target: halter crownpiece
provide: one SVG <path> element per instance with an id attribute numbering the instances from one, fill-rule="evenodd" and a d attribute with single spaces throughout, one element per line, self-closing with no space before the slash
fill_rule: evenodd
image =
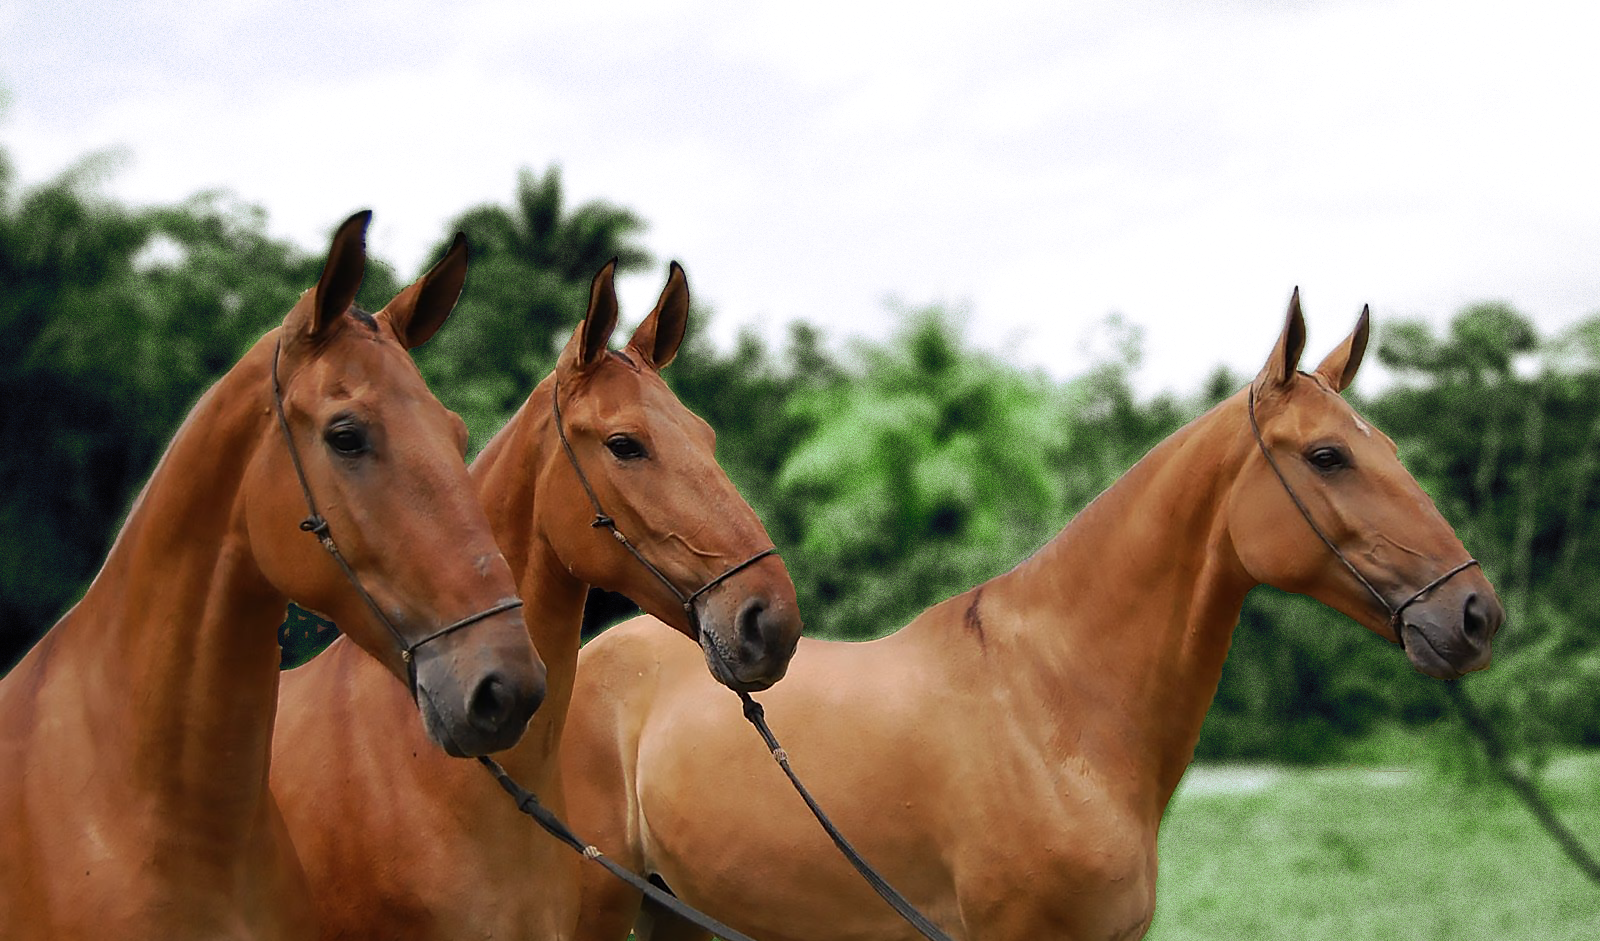
<path id="1" fill-rule="evenodd" d="M 286 418 L 278 368 L 282 345 L 281 336 L 274 350 L 271 378 L 271 385 L 277 422 L 283 435 L 296 476 L 308 508 L 308 515 L 299 525 L 300 529 L 315 536 L 325 551 L 331 556 L 372 614 L 391 634 L 400 650 L 401 659 L 406 664 L 408 688 L 414 701 L 418 690 L 414 653 L 426 644 L 495 615 L 521 607 L 523 603 L 520 599 L 508 600 L 454 622 L 413 642 L 406 639 L 364 587 L 359 577 L 342 554 L 330 533 L 328 520 L 319 512 Z"/>
<path id="2" fill-rule="evenodd" d="M 1469 558 L 1428 583 L 1398 605 L 1393 605 L 1354 565 L 1315 521 L 1306 505 L 1292 487 L 1264 441 L 1256 415 L 1255 387 L 1253 382 L 1248 391 L 1248 416 L 1252 432 L 1262 454 L 1283 488 L 1312 530 L 1334 555 L 1389 615 L 1388 623 L 1402 649 L 1405 645 L 1401 619 L 1405 609 L 1458 574 L 1471 567 L 1481 565 L 1475 558 Z"/>

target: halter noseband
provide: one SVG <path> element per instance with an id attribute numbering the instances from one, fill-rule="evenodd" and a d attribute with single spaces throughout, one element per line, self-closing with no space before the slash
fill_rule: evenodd
<path id="1" fill-rule="evenodd" d="M 329 523 L 318 510 L 286 418 L 278 370 L 282 342 L 281 337 L 274 352 L 272 371 L 272 388 L 276 417 L 308 508 L 308 515 L 299 525 L 300 530 L 313 534 L 339 567 L 373 615 L 389 632 L 396 642 L 407 669 L 407 683 L 414 701 L 417 696 L 418 687 L 414 654 L 421 646 L 495 615 L 521 607 L 523 603 L 520 599 L 508 600 L 452 623 L 413 642 L 406 639 L 364 587 L 358 576 L 339 550 L 329 531 Z"/>
<path id="2" fill-rule="evenodd" d="M 768 556 L 777 554 L 775 547 L 768 547 L 726 570 L 692 592 L 686 593 L 679 589 L 669 577 L 643 555 L 620 530 L 611 516 L 605 513 L 592 486 L 582 468 L 566 433 L 559 400 L 559 379 L 553 385 L 552 401 L 555 424 L 562 447 L 595 513 L 591 528 L 608 530 L 616 541 L 650 572 L 680 602 L 693 632 L 694 639 L 704 643 L 695 602 L 702 596 L 725 581 Z"/>
<path id="3" fill-rule="evenodd" d="M 1265 442 L 1258 423 L 1255 406 L 1255 385 L 1251 384 L 1248 394 L 1248 413 L 1251 429 L 1262 454 L 1287 494 L 1313 531 L 1339 561 L 1389 614 L 1389 625 L 1402 649 L 1406 646 L 1400 620 L 1405 609 L 1456 575 L 1471 567 L 1481 565 L 1475 558 L 1469 558 L 1428 583 L 1397 606 L 1393 605 L 1354 565 L 1314 520 L 1309 509 L 1292 487 Z"/>

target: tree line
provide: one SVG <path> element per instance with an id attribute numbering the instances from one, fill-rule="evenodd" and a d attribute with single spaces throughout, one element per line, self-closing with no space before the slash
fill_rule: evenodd
<path id="1" fill-rule="evenodd" d="M 1103 323 L 1115 352 L 1065 382 L 981 350 L 962 333 L 962 311 L 935 306 L 900 309 L 893 338 L 840 351 L 815 328 L 801 323 L 778 345 L 747 332 L 727 351 L 707 340 L 703 309 L 666 379 L 684 401 L 718 430 L 718 459 L 766 523 L 795 580 L 809 633 L 848 640 L 879 636 L 931 604 L 1009 569 L 1046 541 L 1150 447 L 1247 380 L 1220 369 L 1187 395 L 1138 396 L 1131 379 L 1139 363 L 1140 329 L 1113 316 Z M 322 256 L 268 235 L 266 212 L 225 193 L 202 193 L 176 206 L 128 207 L 99 194 L 91 161 L 39 186 L 21 187 L 4 152 L 0 152 L 0 628 L 0 669 L 7 669 L 73 603 L 95 573 L 126 510 L 190 405 L 317 279 Z M 1600 314 L 1549 337 L 1508 304 L 1484 303 L 1458 311 L 1441 332 L 1418 320 L 1380 324 L 1375 354 L 1398 380 L 1354 403 L 1397 441 L 1404 461 L 1480 560 L 1509 609 L 1493 671 L 1469 679 L 1491 716 L 1513 725 L 1529 748 L 1600 745 L 1600 706 L 1589 692 L 1600 680 L 1600 526 Z M 507 203 L 470 207 L 442 229 L 436 258 L 456 229 L 468 236 L 472 266 L 457 318 L 417 355 L 420 368 L 440 399 L 466 419 L 475 452 L 543 378 L 585 308 L 590 277 L 613 256 L 624 273 L 654 267 L 637 214 L 604 202 L 567 206 L 558 169 L 519 175 Z M 1379 735 L 1425 728 L 1446 714 L 1444 699 L 1393 647 L 1315 603 L 1262 588 L 1249 598 L 1200 747 L 1201 757 L 1325 761 Z M 286 663 L 300 662 L 333 637 L 332 627 L 292 609 L 282 631 Z M 370 265 L 361 301 L 375 307 L 408 279 L 379 261 Z M 592 632 L 632 611 L 627 600 L 595 592 L 585 621 Z"/>

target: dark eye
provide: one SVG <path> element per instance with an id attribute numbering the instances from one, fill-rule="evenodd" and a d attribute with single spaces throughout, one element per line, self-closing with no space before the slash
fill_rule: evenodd
<path id="1" fill-rule="evenodd" d="M 329 446 L 342 455 L 353 456 L 367 452 L 369 448 L 369 441 L 365 430 L 356 424 L 342 423 L 329 428 L 325 434 L 325 439 Z"/>
<path id="2" fill-rule="evenodd" d="M 1329 471 L 1348 466 L 1349 459 L 1342 449 L 1331 446 L 1323 446 L 1312 450 L 1307 456 L 1308 461 L 1319 470 Z"/>
<path id="3" fill-rule="evenodd" d="M 640 459 L 647 456 L 647 452 L 641 442 L 631 436 L 624 434 L 614 434 L 606 439 L 605 445 L 617 459 L 626 461 Z"/>

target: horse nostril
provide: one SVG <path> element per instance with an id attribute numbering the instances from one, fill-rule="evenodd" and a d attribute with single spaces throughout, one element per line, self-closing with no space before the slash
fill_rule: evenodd
<path id="1" fill-rule="evenodd" d="M 767 639 L 765 635 L 763 614 L 767 611 L 767 604 L 763 599 L 751 598 L 745 601 L 738 614 L 737 621 L 739 634 L 745 646 L 761 652 L 767 645 Z"/>
<path id="2" fill-rule="evenodd" d="M 1492 638 L 1499 625 L 1498 608 L 1488 604 L 1474 591 L 1468 594 L 1463 607 L 1463 630 L 1468 640 L 1474 644 L 1485 644 Z"/>
<path id="3" fill-rule="evenodd" d="M 490 674 L 478 684 L 469 701 L 468 712 L 471 723 L 486 732 L 496 733 L 509 722 L 516 707 L 515 698 L 509 686 L 499 674 Z"/>

